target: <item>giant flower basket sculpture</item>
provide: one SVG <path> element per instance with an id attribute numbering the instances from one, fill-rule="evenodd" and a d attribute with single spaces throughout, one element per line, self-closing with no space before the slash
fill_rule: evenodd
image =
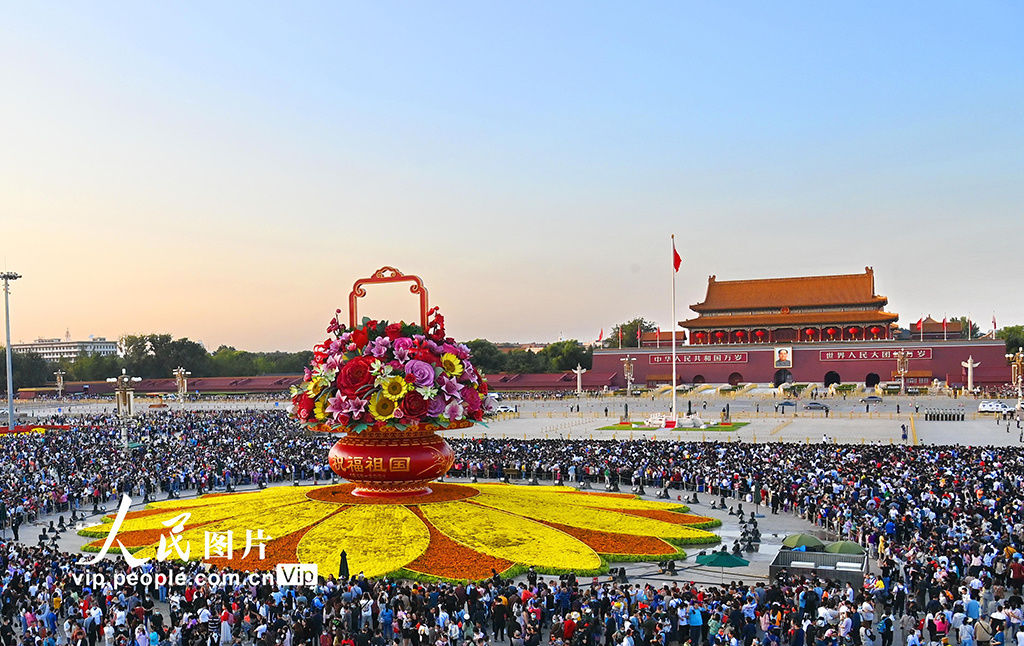
<path id="1" fill-rule="evenodd" d="M 488 406 L 487 385 L 473 364 L 469 349 L 446 336 L 443 317 L 428 307 L 426 290 L 419 279 L 386 266 L 353 286 L 347 325 L 336 315 L 327 328 L 329 338 L 314 348 L 314 356 L 301 385 L 294 390 L 290 412 L 307 429 L 343 434 L 328 455 L 333 471 L 353 482 L 327 486 L 278 486 L 259 491 L 210 494 L 194 499 L 160 501 L 78 531 L 91 539 L 82 550 L 99 552 L 116 545 L 139 560 L 167 558 L 163 544 L 169 540 L 186 548 L 171 557 L 246 570 L 273 571 L 279 564 L 315 564 L 323 578 L 339 573 L 343 548 L 352 573 L 426 580 L 479 580 L 497 573 L 510 577 L 532 565 L 544 573 L 598 574 L 612 561 L 656 561 L 686 557 L 682 545 L 718 542 L 718 537 L 704 529 L 720 524 L 716 519 L 688 514 L 682 504 L 640 500 L 630 494 L 584 493 L 568 487 L 523 487 L 501 484 L 431 483 L 450 469 L 454 454 L 437 431 L 469 426 L 482 420 Z M 377 321 L 357 318 L 358 300 L 365 284 L 407 282 L 420 301 L 419 323 Z M 210 551 L 211 544 L 221 545 L 223 554 Z M 253 535 L 261 545 L 253 549 Z"/>
<path id="2" fill-rule="evenodd" d="M 301 384 L 293 387 L 290 411 L 308 429 L 345 434 L 330 451 L 329 464 L 336 474 L 357 484 L 354 495 L 369 496 L 423 495 L 429 493 L 428 483 L 444 475 L 451 467 L 455 456 L 437 430 L 464 428 L 482 420 L 489 406 L 486 382 L 473 365 L 469 348 L 445 335 L 444 318 L 436 308 L 428 309 L 427 291 L 418 277 L 404 275 L 393 267 L 383 267 L 368 278 L 356 280 L 349 298 L 349 324 L 342 324 L 339 309 L 326 330 L 331 336 L 313 348 L 313 358 Z M 357 322 L 358 298 L 365 295 L 364 285 L 411 281 L 410 292 L 419 295 L 420 324 L 362 319 Z"/>

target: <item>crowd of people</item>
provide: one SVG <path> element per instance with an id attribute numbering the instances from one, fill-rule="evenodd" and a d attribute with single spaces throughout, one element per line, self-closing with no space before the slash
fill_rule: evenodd
<path id="1" fill-rule="evenodd" d="M 868 548 L 873 572 L 860 586 L 785 574 L 776 579 L 716 586 L 675 583 L 672 577 L 634 584 L 529 574 L 512 581 L 499 577 L 471 584 L 416 583 L 331 576 L 310 587 L 276 587 L 272 581 L 150 586 L 113 586 L 112 575 L 127 566 L 119 559 L 102 562 L 107 584 L 83 582 L 79 555 L 11 540 L 0 546 L 0 641 L 3 646 L 72 644 L 76 646 L 229 644 L 347 646 L 485 646 L 507 641 L 512 645 L 637 646 L 678 644 L 744 646 L 888 646 L 897 639 L 907 646 L 995 646 L 1024 645 L 1021 589 L 1024 585 L 1024 450 L 1014 447 L 746 444 L 701 442 L 465 439 L 451 441 L 457 457 L 452 476 L 490 478 L 527 475 L 567 483 L 634 484 L 761 505 L 765 514 L 792 513 Z M 67 420 L 71 430 L 0 437 L 0 492 L 7 531 L 40 515 L 113 502 L 124 492 L 148 498 L 300 478 L 329 479 L 325 457 L 333 437 L 301 434 L 277 411 L 162 412 L 142 417 L 127 427 L 105 416 Z"/>

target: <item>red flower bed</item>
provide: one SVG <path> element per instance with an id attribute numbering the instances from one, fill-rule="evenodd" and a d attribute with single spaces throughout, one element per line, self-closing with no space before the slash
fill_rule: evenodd
<path id="1" fill-rule="evenodd" d="M 653 555 L 663 555 L 677 553 L 678 549 L 660 538 L 621 534 L 573 527 L 551 522 L 540 521 L 579 540 L 600 554 Z"/>
<path id="2" fill-rule="evenodd" d="M 278 563 L 298 563 L 297 548 L 305 534 L 320 523 L 347 508 L 343 506 L 336 511 L 317 522 L 279 538 L 272 539 L 265 544 L 264 553 L 265 558 L 260 560 L 258 547 L 253 547 L 248 556 L 230 560 L 230 566 L 234 569 L 249 571 L 272 571 Z M 325 578 L 332 573 L 322 573 Z"/>
<path id="3" fill-rule="evenodd" d="M 500 574 L 515 564 L 510 561 L 480 553 L 453 540 L 434 527 L 424 516 L 417 507 L 411 506 L 407 508 L 418 516 L 428 528 L 430 539 L 429 547 L 423 554 L 406 566 L 406 569 L 423 574 L 452 579 L 461 579 L 478 580 L 492 576 L 492 568 Z"/>
<path id="4" fill-rule="evenodd" d="M 358 485 L 349 483 L 315 489 L 306 494 L 308 498 L 319 501 L 338 504 L 355 505 L 370 504 L 374 505 L 391 504 L 408 505 L 411 501 L 420 504 L 457 501 L 475 496 L 480 492 L 468 485 L 457 485 L 432 481 L 430 485 L 431 493 L 422 495 L 418 495 L 412 498 L 408 496 L 377 496 L 369 497 L 353 495 L 352 491 Z"/>
<path id="5" fill-rule="evenodd" d="M 713 518 L 696 515 L 671 511 L 615 508 L 606 510 L 635 516 L 648 518 L 679 525 L 697 525 L 713 521 Z"/>

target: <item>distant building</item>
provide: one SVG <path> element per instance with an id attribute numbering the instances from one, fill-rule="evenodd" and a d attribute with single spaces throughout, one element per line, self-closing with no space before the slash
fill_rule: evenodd
<path id="1" fill-rule="evenodd" d="M 642 332 L 640 343 L 641 347 L 652 347 L 657 348 L 664 347 L 671 348 L 672 344 L 672 334 L 670 330 L 667 331 Z M 676 335 L 676 346 L 686 346 L 687 334 L 685 330 L 677 330 Z"/>
<path id="2" fill-rule="evenodd" d="M 710 276 L 704 301 L 690 307 L 697 315 L 678 324 L 689 331 L 688 345 L 673 354 L 670 342 L 659 348 L 644 335 L 641 348 L 595 348 L 591 372 L 595 378 L 613 374 L 611 388 L 624 387 L 623 358 L 632 358 L 633 383 L 652 387 L 672 383 L 674 357 L 677 383 L 690 384 L 802 383 L 828 385 L 850 383 L 872 388 L 882 383 L 899 383 L 897 353 L 903 349 L 910 355 L 905 380 L 908 386 L 928 386 L 935 382 L 960 387 L 968 381 L 964 363 L 971 358 L 981 366 L 973 371 L 974 384 L 997 386 L 1008 383 L 1011 375 L 1005 357 L 1005 345 L 999 339 L 965 339 L 960 321 L 937 321 L 931 317 L 922 317 L 922 329 L 911 323 L 909 333 L 895 325 L 899 315 L 886 311 L 887 298 L 875 292 L 874 271 L 868 266 L 863 273 L 838 275 L 722 281 Z"/>
<path id="3" fill-rule="evenodd" d="M 546 348 L 548 344 L 534 342 L 532 343 L 496 343 L 495 345 L 500 352 L 507 354 L 518 350 L 536 353 Z"/>
<path id="4" fill-rule="evenodd" d="M 15 353 L 34 353 L 51 362 L 55 362 L 65 359 L 74 360 L 80 356 L 88 354 L 102 356 L 117 355 L 117 341 L 109 341 L 103 337 L 97 337 L 89 340 L 76 341 L 68 339 L 53 338 L 49 339 L 38 339 L 30 343 L 12 344 L 12 348 Z"/>
<path id="5" fill-rule="evenodd" d="M 899 316 L 884 310 L 888 299 L 875 293 L 873 269 L 869 267 L 859 274 L 725 281 L 717 281 L 715 275 L 709 278 L 706 299 L 701 303 L 690 306 L 699 316 L 679 323 L 691 331 L 690 344 L 730 344 L 884 340 L 890 338 L 889 329 Z"/>

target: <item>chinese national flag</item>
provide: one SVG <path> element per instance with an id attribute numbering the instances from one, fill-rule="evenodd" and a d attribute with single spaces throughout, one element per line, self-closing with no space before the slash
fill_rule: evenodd
<path id="1" fill-rule="evenodd" d="M 601 328 L 598 339 L 596 340 L 599 342 L 603 340 L 603 328 Z"/>
<path id="2" fill-rule="evenodd" d="M 637 333 L 637 347 L 641 347 L 641 329 L 639 325 L 638 324 Z"/>
<path id="3" fill-rule="evenodd" d="M 676 250 L 673 239 L 673 263 L 674 269 L 677 273 L 679 270 L 681 265 L 682 259 Z"/>
<path id="4" fill-rule="evenodd" d="M 945 332 L 947 329 L 947 319 L 945 316 L 942 323 L 943 325 L 943 331 Z"/>
<path id="5" fill-rule="evenodd" d="M 659 326 L 656 330 L 656 337 L 660 342 L 660 328 Z"/>
<path id="6" fill-rule="evenodd" d="M 916 329 L 921 330 L 922 328 L 923 322 L 923 318 L 921 318 L 915 325 Z"/>

